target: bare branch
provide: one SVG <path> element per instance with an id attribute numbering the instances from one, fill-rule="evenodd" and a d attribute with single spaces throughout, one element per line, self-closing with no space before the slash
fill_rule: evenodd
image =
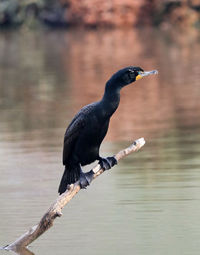
<path id="1" fill-rule="evenodd" d="M 26 247 L 35 240 L 52 226 L 55 219 L 56 218 L 62 216 L 62 215 L 61 211 L 66 204 L 80 191 L 80 184 L 78 180 L 75 184 L 72 184 L 68 186 L 68 190 L 59 196 L 44 215 L 40 221 L 38 225 L 36 225 L 31 228 L 24 234 L 11 244 L 5 247 L 6 250 L 11 250 L 15 251 L 20 249 L 18 248 L 21 248 Z M 145 143 L 145 142 L 144 138 L 139 138 L 141 139 L 136 140 L 127 148 L 119 152 L 114 156 L 118 162 L 119 161 L 126 156 L 131 153 L 139 150 Z M 92 180 L 93 180 L 104 172 L 104 171 L 99 164 L 97 166 L 93 168 L 90 172 L 90 174 L 92 170 Z"/>

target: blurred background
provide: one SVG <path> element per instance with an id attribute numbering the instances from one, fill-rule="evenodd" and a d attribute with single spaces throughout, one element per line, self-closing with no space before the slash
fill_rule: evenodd
<path id="1" fill-rule="evenodd" d="M 76 112 L 84 105 L 100 99 L 103 93 L 105 83 L 115 71 L 129 65 L 141 66 L 145 70 L 157 69 L 159 74 L 139 81 L 123 89 L 119 108 L 112 118 L 109 130 L 101 148 L 101 156 L 113 155 L 139 137 L 145 137 L 146 143 L 142 150 L 122 160 L 116 167 L 100 176 L 88 189 L 81 192 L 63 209 L 63 217 L 56 221 L 54 227 L 28 247 L 37 255 L 43 254 L 118 255 L 125 253 L 144 255 L 174 255 L 199 254 L 200 246 L 199 240 L 200 236 L 199 214 L 200 206 L 200 83 L 200 2 L 196 0 L 164 0 L 125 0 L 100 1 L 44 0 L 0 0 L 0 205 L 0 246 L 8 245 L 37 222 L 57 196 L 57 189 L 63 172 L 62 159 L 62 148 L 65 129 Z"/>

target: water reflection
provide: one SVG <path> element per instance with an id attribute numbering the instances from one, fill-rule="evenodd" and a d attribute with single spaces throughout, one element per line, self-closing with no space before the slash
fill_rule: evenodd
<path id="1" fill-rule="evenodd" d="M 0 34 L 0 156 L 0 202 L 1 206 L 0 219 L 0 244 L 4 245 L 14 240 L 31 226 L 36 224 L 57 195 L 57 187 L 62 173 L 61 156 L 63 135 L 65 128 L 76 111 L 85 104 L 99 99 L 103 93 L 105 81 L 119 68 L 132 64 L 142 66 L 145 70 L 158 69 L 159 75 L 138 81 L 122 91 L 121 103 L 117 113 L 113 116 L 107 137 L 102 147 L 102 153 L 111 155 L 126 146 L 132 139 L 144 136 L 147 142 L 142 151 L 122 161 L 113 171 L 106 173 L 88 189 L 75 198 L 64 211 L 63 217 L 56 222 L 55 227 L 43 236 L 29 248 L 36 254 L 63 254 L 69 251 L 73 254 L 118 254 L 126 252 L 138 254 L 199 254 L 199 212 L 200 162 L 199 156 L 200 148 L 199 142 L 200 136 L 200 92 L 199 81 L 200 47 L 198 34 L 166 33 L 150 29 L 145 30 L 56 31 L 5 31 Z"/>
<path id="2" fill-rule="evenodd" d="M 129 30 L 125 31 L 117 30 L 112 31 L 88 31 L 54 32 L 48 31 L 39 33 L 27 32 L 8 32 L 0 35 L 1 45 L 2 50 L 0 54 L 1 98 L 0 98 L 2 122 L 1 126 L 3 130 L 20 131 L 24 130 L 47 129 L 42 135 L 52 129 L 66 127 L 66 118 L 71 118 L 78 109 L 85 104 L 99 99 L 103 92 L 105 82 L 113 72 L 122 67 L 133 64 L 140 65 L 146 69 L 159 68 L 159 76 L 140 81 L 122 92 L 121 104 L 117 114 L 113 118 L 108 136 L 108 140 L 128 140 L 142 135 L 148 137 L 158 132 L 166 133 L 174 127 L 179 128 L 187 126 L 199 126 L 199 113 L 200 108 L 198 79 L 200 75 L 199 67 L 199 42 L 187 37 L 179 41 L 170 36 L 167 41 L 164 36 L 156 31 L 144 32 Z M 124 125 L 116 125 L 120 121 Z"/>

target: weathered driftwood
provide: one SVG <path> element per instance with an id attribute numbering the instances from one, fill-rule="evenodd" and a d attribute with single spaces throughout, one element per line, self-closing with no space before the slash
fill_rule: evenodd
<path id="1" fill-rule="evenodd" d="M 22 255 L 36 255 L 34 253 L 27 248 L 25 247 L 16 247 L 11 250 L 15 253 L 13 254 Z"/>
<path id="2" fill-rule="evenodd" d="M 61 210 L 80 190 L 80 184 L 78 180 L 75 184 L 72 184 L 68 186 L 68 190 L 64 193 L 59 196 L 44 215 L 38 224 L 30 228 L 30 230 L 28 231 L 11 244 L 5 247 L 6 250 L 9 250 L 18 251 L 24 247 L 26 247 L 35 240 L 52 226 L 55 219 L 56 218 L 62 216 Z M 145 142 L 144 138 L 139 138 L 141 139 L 136 140 L 127 148 L 119 152 L 115 155 L 116 160 L 118 161 L 129 154 L 138 150 L 145 144 Z M 97 164 L 97 166 L 92 169 L 92 175 L 93 173 L 92 180 L 93 180 L 105 171 L 99 166 L 101 165 Z"/>

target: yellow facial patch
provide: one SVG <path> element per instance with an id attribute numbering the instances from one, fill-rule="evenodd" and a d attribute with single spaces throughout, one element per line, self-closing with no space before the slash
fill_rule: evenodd
<path id="1" fill-rule="evenodd" d="M 136 81 L 142 78 L 143 78 L 143 76 L 139 74 L 136 76 Z"/>

